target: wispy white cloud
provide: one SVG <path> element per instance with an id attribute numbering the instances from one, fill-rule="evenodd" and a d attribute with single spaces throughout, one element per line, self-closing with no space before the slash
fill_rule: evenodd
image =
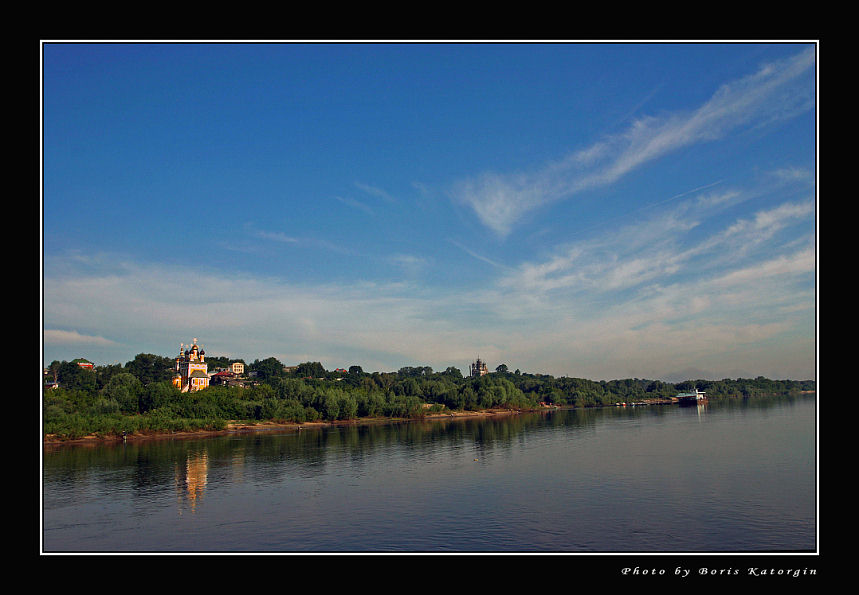
<path id="1" fill-rule="evenodd" d="M 272 231 L 255 229 L 251 223 L 247 223 L 243 226 L 246 232 L 250 237 L 276 243 L 287 244 L 304 247 L 319 248 L 342 254 L 350 254 L 350 250 L 327 240 L 315 237 L 300 237 L 289 235 L 280 231 Z M 242 246 L 230 245 L 228 249 L 250 252 L 259 252 L 259 247 L 243 245 Z"/>
<path id="2" fill-rule="evenodd" d="M 103 337 L 83 334 L 76 331 L 70 331 L 55 329 L 45 329 L 43 332 L 43 340 L 45 344 L 56 345 L 85 346 L 109 346 L 116 345 L 116 342 Z"/>
<path id="3" fill-rule="evenodd" d="M 776 179 L 788 182 L 795 182 L 804 181 L 810 184 L 814 182 L 813 175 L 814 173 L 804 168 L 794 167 L 784 167 L 770 172 L 772 176 Z"/>
<path id="4" fill-rule="evenodd" d="M 392 254 L 388 256 L 386 260 L 409 278 L 416 278 L 424 272 L 427 267 L 431 265 L 431 259 L 425 257 L 412 254 L 401 254 Z"/>
<path id="5" fill-rule="evenodd" d="M 709 237 L 702 237 L 698 243 L 685 252 L 685 257 L 690 259 L 701 254 L 707 254 L 711 268 L 737 261 L 740 257 L 768 244 L 777 233 L 794 224 L 812 220 L 814 213 L 814 203 L 810 200 L 803 201 L 784 203 L 773 208 L 760 210 L 751 216 L 737 220 L 722 230 L 713 232 Z"/>
<path id="6" fill-rule="evenodd" d="M 728 189 L 717 193 L 704 193 L 676 204 L 670 209 L 655 212 L 607 235 L 603 234 L 569 245 L 558 247 L 555 253 L 540 261 L 524 262 L 499 280 L 499 286 L 507 289 L 541 295 L 553 292 L 604 294 L 634 287 L 642 287 L 651 282 L 667 283 L 675 276 L 688 275 L 698 280 L 707 275 L 716 275 L 726 267 L 735 267 L 757 248 L 784 249 L 771 241 L 777 234 L 792 225 L 809 221 L 814 217 L 814 206 L 811 200 L 784 203 L 729 222 L 720 228 L 711 219 L 728 207 L 749 198 L 737 189 Z"/>
<path id="7" fill-rule="evenodd" d="M 472 257 L 488 264 L 496 268 L 508 270 L 510 266 L 489 258 L 465 246 L 461 243 L 452 239 L 447 239 L 450 243 L 456 246 Z"/>
<path id="8" fill-rule="evenodd" d="M 360 182 L 355 182 L 355 186 L 370 195 L 384 200 L 389 203 L 393 203 L 397 202 L 397 199 L 387 191 L 381 188 Z"/>
<path id="9" fill-rule="evenodd" d="M 779 120 L 789 118 L 813 107 L 814 97 L 806 85 L 796 85 L 797 81 L 814 66 L 814 48 L 781 62 L 764 65 L 756 73 L 719 88 L 711 99 L 694 111 L 639 118 L 622 133 L 604 139 L 536 171 L 512 174 L 489 172 L 458 182 L 452 192 L 455 198 L 473 209 L 484 224 L 501 236 L 506 236 L 520 217 L 543 205 L 568 198 L 583 190 L 611 184 L 636 168 L 684 147 L 717 139 L 742 126 L 760 126 Z"/>
<path id="10" fill-rule="evenodd" d="M 355 187 L 371 197 L 377 199 L 382 199 L 385 203 L 394 204 L 398 202 L 398 199 L 382 188 L 359 182 L 354 182 Z M 363 211 L 371 216 L 375 214 L 374 209 L 366 203 L 351 197 L 334 196 L 335 199 L 348 206 Z"/>
<path id="11" fill-rule="evenodd" d="M 797 275 L 805 275 L 815 272 L 815 250 L 811 245 L 800 249 L 793 253 L 780 256 L 771 259 L 745 268 L 731 271 L 709 282 L 712 287 L 723 289 L 740 285 L 751 285 L 755 287 L 756 291 L 765 286 L 770 287 L 775 291 L 779 289 L 770 283 L 774 279 L 779 281 L 780 286 L 784 289 L 785 285 L 781 280 L 787 277 Z"/>
<path id="12" fill-rule="evenodd" d="M 256 237 L 263 239 L 277 242 L 288 243 L 298 243 L 299 240 L 297 238 L 289 236 L 281 232 L 272 232 L 261 230 L 255 232 Z"/>
<path id="13" fill-rule="evenodd" d="M 274 231 L 256 228 L 251 222 L 244 222 L 241 227 L 245 235 L 249 237 L 264 240 L 267 242 L 274 242 L 288 244 L 296 244 L 300 242 L 299 238 L 289 235 L 281 231 Z M 254 248 L 247 245 L 235 244 L 234 240 L 230 243 L 222 241 L 222 245 L 232 250 L 243 251 L 252 251 Z"/>
<path id="14" fill-rule="evenodd" d="M 350 197 L 345 197 L 335 196 L 334 198 L 344 204 L 350 207 L 363 211 L 369 215 L 373 216 L 374 212 L 373 209 L 367 205 L 357 200 Z"/>

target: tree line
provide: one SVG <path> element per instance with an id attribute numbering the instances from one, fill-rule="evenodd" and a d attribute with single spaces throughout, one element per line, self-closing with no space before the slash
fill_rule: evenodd
<path id="1" fill-rule="evenodd" d="M 438 372 L 427 366 L 406 366 L 395 372 L 364 372 L 360 366 L 328 371 L 318 362 L 305 362 L 288 368 L 273 357 L 251 362 L 209 356 L 206 363 L 213 369 L 241 361 L 253 381 L 245 386 L 212 386 L 197 392 L 183 393 L 171 384 L 175 359 L 149 354 L 139 354 L 128 363 L 83 368 L 75 362 L 51 362 L 46 380 L 55 380 L 59 387 L 43 391 L 43 432 L 71 440 L 88 434 L 115 435 L 126 433 L 223 429 L 230 420 L 294 422 L 347 420 L 366 417 L 417 418 L 439 411 L 474 411 L 494 408 L 535 409 L 544 405 L 591 407 L 674 397 L 678 392 L 698 389 L 715 398 L 791 395 L 814 389 L 814 381 L 772 380 L 760 377 L 754 379 L 692 380 L 674 384 L 656 380 L 632 379 L 601 381 L 509 371 L 504 363 L 483 377 L 471 378 L 452 366 Z"/>

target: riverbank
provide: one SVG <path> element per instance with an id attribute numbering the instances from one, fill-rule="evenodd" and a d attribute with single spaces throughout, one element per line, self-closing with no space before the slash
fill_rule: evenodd
<path id="1" fill-rule="evenodd" d="M 289 422 L 259 421 L 261 422 L 235 421 L 228 422 L 224 429 L 208 430 L 149 432 L 141 432 L 124 435 L 107 435 L 91 434 L 80 438 L 70 439 L 61 439 L 54 435 L 45 435 L 43 442 L 45 446 L 76 445 L 118 443 L 147 440 L 197 438 L 233 434 L 272 431 L 279 431 L 283 432 L 309 430 L 329 427 L 442 420 L 493 416 L 576 408 L 570 406 L 544 405 L 537 408 L 529 409 L 494 408 L 475 411 L 456 411 L 446 410 L 442 412 L 430 413 L 418 418 L 404 418 L 378 417 L 331 421 Z M 673 405 L 680 401 L 675 397 L 629 402 L 617 402 L 610 405 L 601 405 L 596 407 L 623 407 Z M 800 391 L 802 395 L 816 394 L 812 391 Z"/>
<path id="2" fill-rule="evenodd" d="M 216 430 L 202 430 L 167 432 L 151 432 L 122 435 L 105 435 L 91 434 L 77 439 L 60 439 L 53 435 L 44 435 L 44 446 L 77 445 L 94 445 L 164 439 L 186 439 L 244 433 L 264 432 L 269 431 L 294 432 L 330 427 L 440 420 L 517 414 L 527 412 L 550 410 L 557 407 L 545 407 L 538 409 L 529 410 L 513 409 L 491 409 L 476 411 L 449 411 L 442 413 L 432 413 L 419 418 L 399 418 L 377 417 L 346 420 L 302 422 L 276 422 L 272 421 L 250 422 L 230 421 L 224 429 Z"/>

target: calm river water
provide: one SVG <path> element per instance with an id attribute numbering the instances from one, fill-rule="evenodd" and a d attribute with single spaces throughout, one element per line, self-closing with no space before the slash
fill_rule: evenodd
<path id="1" fill-rule="evenodd" d="M 203 439 L 159 440 L 113 445 L 46 448 L 43 455 L 43 552 L 791 552 L 816 550 L 816 418 L 814 397 L 713 401 L 702 407 L 664 406 L 570 410 L 496 417 L 221 436 Z"/>

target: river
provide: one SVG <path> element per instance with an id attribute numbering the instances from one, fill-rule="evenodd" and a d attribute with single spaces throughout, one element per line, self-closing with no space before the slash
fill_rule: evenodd
<path id="1" fill-rule="evenodd" d="M 809 397 L 713 401 L 697 407 L 670 405 L 556 411 L 491 417 L 227 435 L 205 438 L 132 441 L 125 444 L 45 447 L 42 462 L 42 552 L 390 552 L 733 553 L 809 552 L 817 548 L 816 397 Z"/>

